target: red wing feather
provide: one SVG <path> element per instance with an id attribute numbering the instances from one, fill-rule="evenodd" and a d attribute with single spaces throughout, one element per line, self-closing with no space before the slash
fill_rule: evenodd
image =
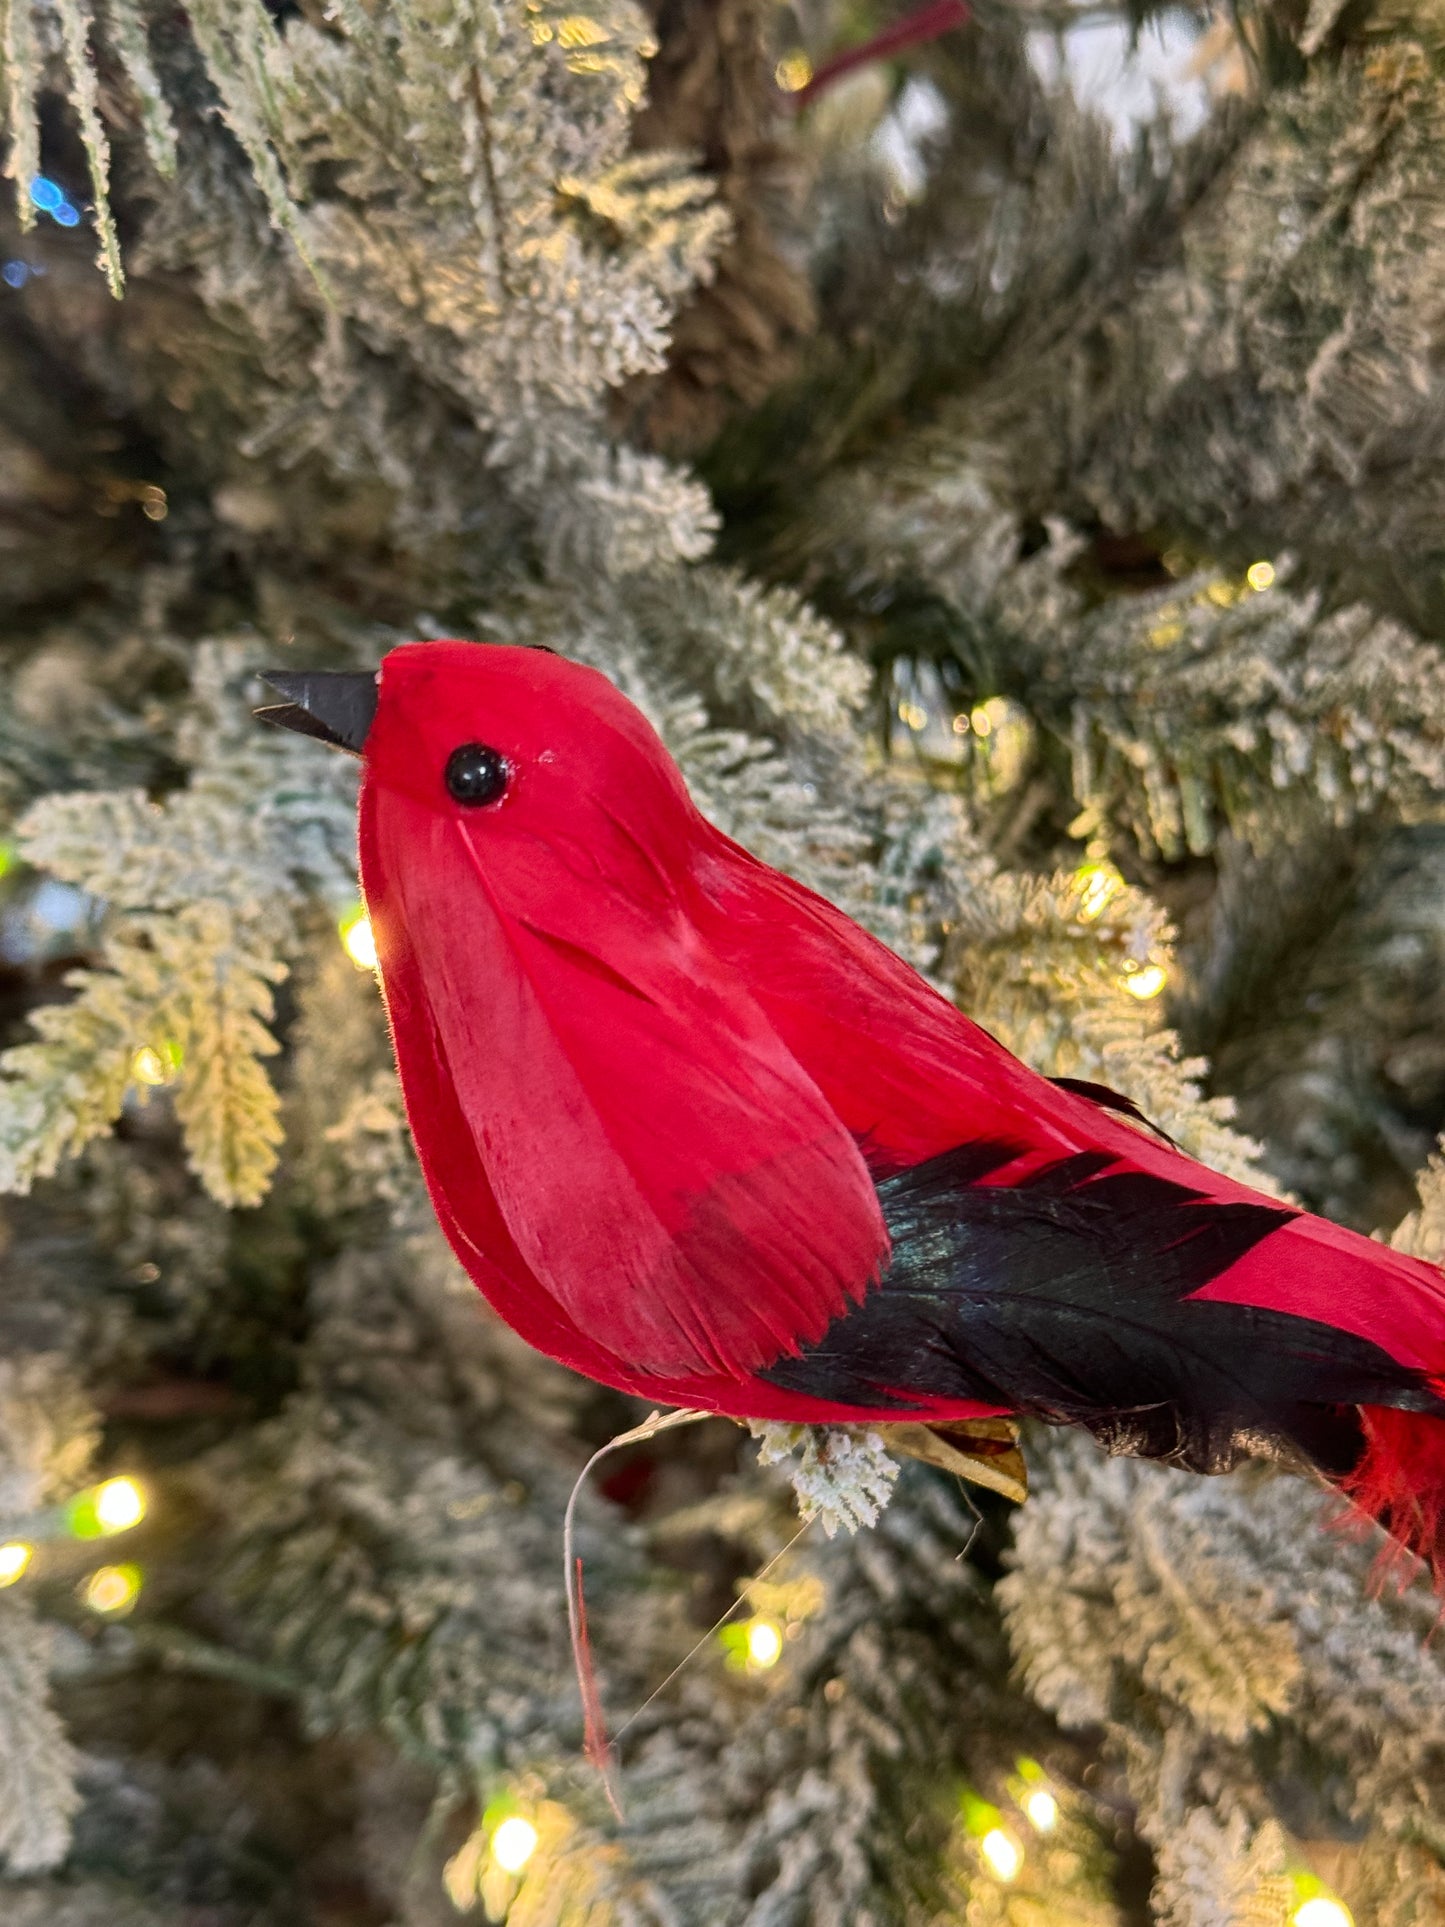
<path id="1" fill-rule="evenodd" d="M 561 888 L 527 872 L 526 850 L 491 835 L 482 864 L 465 821 L 438 819 L 399 794 L 363 801 L 363 869 L 415 1135 L 428 1174 L 442 1176 L 451 1161 L 438 1131 L 468 1131 L 510 1247 L 568 1325 L 605 1338 L 618 1357 L 643 1374 L 742 1376 L 820 1333 L 876 1277 L 888 1250 L 879 1204 L 855 1143 L 730 970 L 716 963 L 679 916 L 652 921 L 623 897 Z M 449 1086 L 445 1115 L 408 1069 L 424 1058 Z M 506 870 L 506 910 L 493 879 Z M 391 998 L 398 972 L 413 985 Z"/>

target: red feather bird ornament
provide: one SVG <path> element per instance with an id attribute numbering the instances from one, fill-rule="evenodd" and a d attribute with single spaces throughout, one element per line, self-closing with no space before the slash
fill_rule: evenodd
<path id="1" fill-rule="evenodd" d="M 1122 1121 L 1112 1093 L 1037 1076 L 834 906 L 751 856 L 701 817 L 656 733 L 600 673 L 537 649 L 437 641 L 392 650 L 376 674 L 277 671 L 267 678 L 288 701 L 259 714 L 361 755 L 360 869 L 411 1129 L 437 1216 L 460 1261 L 503 1319 L 534 1346 L 589 1377 L 660 1404 L 798 1422 L 943 1422 L 1018 1415 L 1085 1427 L 1108 1448 L 1218 1473 L 1251 1453 L 1314 1468 L 1445 1575 L 1445 1274 L 1248 1189 Z"/>

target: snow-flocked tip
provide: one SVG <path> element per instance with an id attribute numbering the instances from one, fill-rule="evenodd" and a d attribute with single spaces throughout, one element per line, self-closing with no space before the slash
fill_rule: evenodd
<path id="1" fill-rule="evenodd" d="M 359 756 L 376 713 L 378 686 L 376 672 L 344 672 L 277 670 L 262 672 L 262 679 L 289 700 L 281 704 L 263 706 L 253 712 L 258 720 L 304 734 Z"/>

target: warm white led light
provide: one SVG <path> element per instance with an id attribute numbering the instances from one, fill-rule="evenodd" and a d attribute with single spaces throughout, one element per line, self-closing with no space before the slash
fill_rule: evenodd
<path id="1" fill-rule="evenodd" d="M 1351 1911 L 1341 1902 L 1328 1896 L 1316 1896 L 1304 1901 L 1292 1916 L 1292 1927 L 1354 1927 Z"/>
<path id="2" fill-rule="evenodd" d="M 343 946 L 354 964 L 360 969 L 375 970 L 378 962 L 374 933 L 368 918 L 363 913 L 345 923 L 341 930 Z"/>
<path id="3" fill-rule="evenodd" d="M 781 1654 L 783 1642 L 780 1628 L 770 1619 L 759 1617 L 750 1621 L 747 1627 L 747 1650 L 749 1662 L 760 1669 L 767 1669 L 776 1664 Z"/>
<path id="4" fill-rule="evenodd" d="M 30 1564 L 34 1548 L 22 1542 L 8 1542 L 0 1546 L 0 1587 L 7 1587 L 20 1579 Z"/>
<path id="5" fill-rule="evenodd" d="M 1017 1875 L 1022 1864 L 1023 1857 L 1021 1849 L 1011 1836 L 1001 1828 L 993 1828 L 984 1835 L 980 1842 L 981 1852 L 998 1878 L 1004 1881 L 1012 1881 Z"/>
<path id="6" fill-rule="evenodd" d="M 1031 1824 L 1040 1832 L 1050 1832 L 1057 1823 L 1059 1812 L 1057 1801 L 1051 1793 L 1042 1789 L 1038 1789 L 1025 1796 L 1024 1811 Z"/>
<path id="7" fill-rule="evenodd" d="M 538 1830 L 528 1821 L 517 1814 L 502 1820 L 492 1835 L 491 1854 L 496 1863 L 508 1874 L 517 1874 L 523 1870 L 533 1855 L 538 1844 Z"/>
<path id="8" fill-rule="evenodd" d="M 1168 983 L 1167 973 L 1164 968 L 1156 964 L 1150 964 L 1122 978 L 1122 986 L 1131 996 L 1140 1001 L 1147 1001 L 1159 995 Z"/>
<path id="9" fill-rule="evenodd" d="M 137 1524 L 145 1515 L 145 1501 L 139 1486 L 130 1478 L 118 1477 L 106 1481 L 96 1488 L 94 1495 L 95 1518 L 102 1531 L 109 1533 L 124 1531 Z"/>
<path id="10" fill-rule="evenodd" d="M 84 1603 L 95 1612 L 112 1616 L 125 1614 L 133 1607 L 141 1589 L 142 1575 L 136 1566 L 101 1567 L 90 1577 L 83 1590 Z"/>

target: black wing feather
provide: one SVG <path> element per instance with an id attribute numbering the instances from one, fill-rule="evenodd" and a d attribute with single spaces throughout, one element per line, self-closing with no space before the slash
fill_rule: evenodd
<path id="1" fill-rule="evenodd" d="M 1081 1097 L 1104 1109 L 1113 1111 L 1144 1127 L 1172 1148 L 1179 1149 L 1175 1140 L 1146 1114 L 1133 1100 L 1105 1085 L 1094 1081 L 1069 1077 L 1054 1077 L 1049 1080 L 1055 1087 Z"/>
<path id="2" fill-rule="evenodd" d="M 1013 1184 L 985 1182 L 1020 1154 L 1011 1144 L 975 1142 L 882 1180 L 877 1187 L 894 1248 L 888 1272 L 862 1303 L 836 1320 L 819 1342 L 762 1374 L 778 1388 L 899 1415 L 938 1399 L 967 1399 L 1090 1430 L 1111 1451 L 1168 1459 L 1204 1472 L 1227 1471 L 1242 1455 L 1304 1456 L 1336 1478 L 1354 1467 L 1363 1445 L 1356 1406 L 1385 1405 L 1445 1415 L 1445 1406 L 1420 1377 L 1370 1342 L 1314 1320 L 1247 1305 L 1194 1300 L 1191 1296 L 1296 1214 L 1283 1207 L 1216 1200 L 1169 1180 L 1124 1168 L 1108 1153 L 1069 1156 Z"/>

